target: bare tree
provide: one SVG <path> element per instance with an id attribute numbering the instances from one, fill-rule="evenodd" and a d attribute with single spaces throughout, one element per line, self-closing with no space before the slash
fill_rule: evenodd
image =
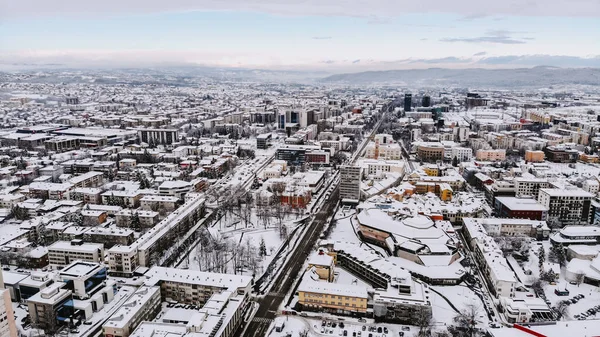
<path id="1" fill-rule="evenodd" d="M 582 283 L 583 283 L 585 279 L 585 275 L 583 274 L 577 274 L 576 277 L 576 281 L 578 285 L 578 286 Z"/>
<path id="2" fill-rule="evenodd" d="M 478 329 L 476 328 L 477 322 L 478 313 L 480 312 L 480 306 L 474 303 L 470 303 L 462 310 L 455 316 L 453 320 L 455 324 L 452 328 L 452 332 L 453 336 L 458 337 L 473 337 L 477 336 Z"/>
<path id="3" fill-rule="evenodd" d="M 569 311 L 569 302 L 565 300 L 561 301 L 556 305 L 556 311 L 558 315 L 558 319 L 559 319 L 563 318 L 568 319 Z"/>
<path id="4" fill-rule="evenodd" d="M 432 321 L 431 311 L 427 308 L 423 306 L 419 306 L 416 310 L 413 311 L 413 323 L 419 327 L 419 331 L 418 336 L 421 337 L 427 337 L 431 335 Z"/>

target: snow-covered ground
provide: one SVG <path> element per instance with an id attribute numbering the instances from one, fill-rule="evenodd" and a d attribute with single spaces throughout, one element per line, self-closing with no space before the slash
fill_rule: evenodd
<path id="1" fill-rule="evenodd" d="M 461 310 L 470 305 L 475 306 L 480 313 L 478 319 L 478 326 L 482 328 L 488 328 L 489 320 L 481 300 L 472 290 L 467 287 L 462 285 L 456 286 L 429 286 L 443 295 L 459 310 Z M 452 323 L 457 314 L 455 310 L 450 306 L 444 298 L 431 291 L 433 319 L 437 328 L 444 328 Z"/>
<path id="2" fill-rule="evenodd" d="M 404 337 L 417 337 L 417 328 L 404 325 L 385 324 L 379 323 L 375 324 L 371 319 L 364 323 L 359 322 L 355 319 L 346 318 L 338 319 L 340 318 L 321 319 L 308 318 L 296 316 L 284 316 L 277 319 L 284 321 L 284 327 L 281 332 L 276 332 L 274 328 L 276 320 L 269 329 L 268 337 L 283 337 L 289 334 L 293 337 L 299 337 L 302 332 L 307 331 L 309 336 L 343 336 L 344 329 L 347 333 L 347 337 L 351 337 L 360 332 L 362 337 L 367 337 L 370 333 L 374 337 L 382 337 L 387 336 L 391 337 L 400 336 L 400 332 L 404 333 Z M 388 333 L 374 331 L 368 332 L 371 327 L 384 329 L 388 329 Z M 323 327 L 323 319 L 325 320 L 327 326 Z M 340 327 L 340 323 L 344 324 L 343 328 Z M 335 322 L 335 327 L 332 326 Z"/>

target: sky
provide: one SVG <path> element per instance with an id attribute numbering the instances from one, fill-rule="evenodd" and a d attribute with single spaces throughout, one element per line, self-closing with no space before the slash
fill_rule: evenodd
<path id="1" fill-rule="evenodd" d="M 340 72 L 440 67 L 455 68 L 511 68 L 543 65 L 567 67 L 600 67 L 600 0 L 422 0 L 418 1 L 390 0 L 107 0 L 100 1 L 86 0 L 0 0 L 0 65 L 60 65 L 76 67 L 132 67 L 190 65 Z"/>

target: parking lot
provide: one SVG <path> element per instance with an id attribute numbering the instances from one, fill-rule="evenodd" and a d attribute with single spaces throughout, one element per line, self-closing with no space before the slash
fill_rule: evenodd
<path id="1" fill-rule="evenodd" d="M 320 324 L 313 324 L 313 329 L 318 333 L 322 335 L 352 337 L 389 337 L 393 336 L 406 337 L 413 336 L 412 331 L 416 328 L 408 326 L 388 324 L 369 324 L 365 322 L 350 322 L 326 320 L 322 320 Z"/>

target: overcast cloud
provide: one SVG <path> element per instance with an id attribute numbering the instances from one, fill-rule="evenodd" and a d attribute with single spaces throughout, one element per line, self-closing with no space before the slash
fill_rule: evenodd
<path id="1" fill-rule="evenodd" d="M 103 15 L 152 13 L 174 11 L 239 10 L 256 11 L 286 15 L 334 15 L 360 17 L 391 17 L 405 13 L 420 13 L 424 11 L 446 13 L 457 13 L 467 19 L 475 19 L 487 16 L 516 15 L 523 16 L 569 16 L 600 17 L 600 6 L 598 0 L 531 0 L 527 1 L 517 0 L 500 1 L 494 0 L 423 0 L 419 1 L 409 0 L 308 0 L 301 1 L 287 0 L 118 0 L 105 0 L 101 1 L 85 0 L 0 0 L 0 16 L 4 19 L 18 19 L 26 17 L 33 17 L 63 15 L 74 15 L 97 16 Z"/>

